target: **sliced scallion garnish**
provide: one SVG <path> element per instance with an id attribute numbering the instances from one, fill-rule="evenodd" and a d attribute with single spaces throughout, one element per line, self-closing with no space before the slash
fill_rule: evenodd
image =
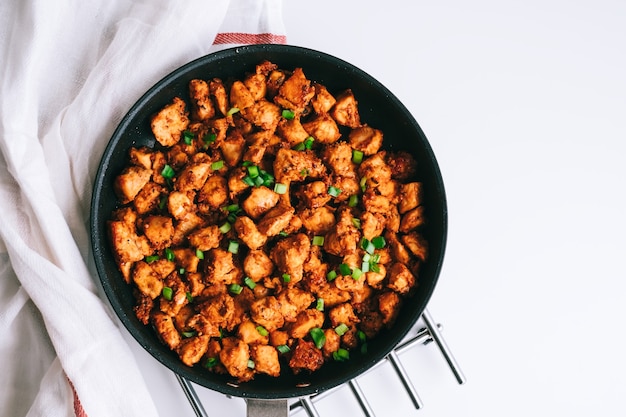
<path id="1" fill-rule="evenodd" d="M 320 328 L 314 328 L 309 331 L 309 333 L 314 343 L 317 348 L 320 349 L 323 347 L 326 341 L 326 337 L 323 330 Z"/>

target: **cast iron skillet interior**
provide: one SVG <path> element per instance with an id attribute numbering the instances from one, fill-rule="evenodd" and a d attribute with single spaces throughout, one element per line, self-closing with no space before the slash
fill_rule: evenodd
<path id="1" fill-rule="evenodd" d="M 229 49 L 202 57 L 174 71 L 151 88 L 130 110 L 121 122 L 104 151 L 96 178 L 92 199 L 91 224 L 92 246 L 98 273 L 105 292 L 118 317 L 139 344 L 161 363 L 180 375 L 202 386 L 231 396 L 267 399 L 288 398 L 314 394 L 338 386 L 365 371 L 389 353 L 411 328 L 423 311 L 434 289 L 443 260 L 447 231 L 447 211 L 444 187 L 436 159 L 429 143 L 418 124 L 409 112 L 390 91 L 370 76 L 354 66 L 337 58 L 314 50 L 284 45 L 256 45 Z M 191 368 L 184 365 L 175 354 L 159 341 L 153 329 L 140 323 L 133 313 L 134 300 L 130 286 L 125 283 L 116 266 L 108 240 L 106 223 L 118 204 L 113 188 L 113 181 L 127 163 L 129 147 L 146 145 L 152 147 L 155 142 L 149 126 L 150 117 L 177 96 L 188 99 L 188 83 L 192 78 L 210 79 L 216 77 L 226 80 L 230 77 L 242 78 L 245 73 L 254 71 L 255 65 L 267 59 L 288 70 L 301 66 L 307 78 L 322 83 L 334 94 L 350 87 L 358 101 L 361 121 L 384 132 L 384 149 L 409 151 L 418 161 L 418 179 L 424 183 L 428 223 L 423 231 L 430 244 L 430 258 L 419 273 L 417 293 L 406 301 L 393 328 L 380 334 L 368 343 L 368 351 L 363 355 L 355 349 L 347 362 L 328 362 L 316 373 L 295 375 L 288 371 L 278 378 L 256 376 L 253 381 L 237 384 L 228 376 L 211 373 L 199 366 Z"/>

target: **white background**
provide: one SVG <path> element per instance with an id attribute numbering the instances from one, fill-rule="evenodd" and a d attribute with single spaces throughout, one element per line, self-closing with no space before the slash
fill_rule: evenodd
<path id="1" fill-rule="evenodd" d="M 401 358 L 426 406 L 416 412 L 388 367 L 382 367 L 361 379 L 377 416 L 624 416 L 626 388 L 626 274 L 623 263 L 626 258 L 626 2 L 615 0 L 560 1 L 552 0 L 501 1 L 409 1 L 317 0 L 313 2 L 285 1 L 283 15 L 290 44 L 317 49 L 351 62 L 380 80 L 410 109 L 430 140 L 444 176 L 449 206 L 449 237 L 443 272 L 428 309 L 444 327 L 444 335 L 467 377 L 466 385 L 458 385 L 433 345 L 415 347 Z M 163 416 L 194 416 L 173 377 L 134 345 Z M 245 416 L 245 402 L 197 387 L 209 416 Z M 318 403 L 321 417 L 361 415 L 346 388 Z"/>

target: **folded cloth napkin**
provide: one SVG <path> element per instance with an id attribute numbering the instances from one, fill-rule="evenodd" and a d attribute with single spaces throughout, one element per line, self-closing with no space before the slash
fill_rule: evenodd
<path id="1" fill-rule="evenodd" d="M 141 374 L 104 297 L 101 295 L 90 249 L 88 222 L 93 181 L 100 157 L 118 122 L 143 92 L 176 67 L 215 50 L 246 43 L 285 42 L 280 0 L 119 0 L 85 1 L 8 0 L 0 3 L 0 227 L 0 358 L 0 416 L 14 417 L 25 416 L 158 416 Z"/>

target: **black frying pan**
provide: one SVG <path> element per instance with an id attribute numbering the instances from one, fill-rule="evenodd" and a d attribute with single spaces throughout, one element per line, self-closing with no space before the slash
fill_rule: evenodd
<path id="1" fill-rule="evenodd" d="M 104 152 L 96 178 L 92 199 L 91 224 L 92 243 L 96 266 L 105 292 L 113 308 L 122 322 L 138 343 L 163 364 L 179 375 L 207 388 L 229 395 L 253 399 L 282 399 L 309 395 L 333 388 L 361 374 L 387 355 L 412 327 L 423 311 L 435 287 L 443 260 L 447 231 L 447 210 L 444 186 L 437 162 L 429 143 L 418 124 L 409 112 L 389 90 L 363 71 L 340 59 L 314 50 L 282 45 L 257 45 L 229 49 L 202 57 L 176 70 L 157 83 L 133 106 L 121 122 Z M 236 77 L 241 78 L 263 60 L 270 60 L 286 70 L 302 67 L 307 78 L 325 85 L 332 94 L 350 88 L 359 102 L 361 121 L 384 131 L 384 149 L 409 151 L 418 162 L 418 179 L 425 184 L 425 200 L 428 222 L 423 232 L 430 245 L 429 259 L 420 272 L 417 293 L 405 303 L 393 328 L 380 334 L 368 343 L 368 353 L 351 352 L 351 359 L 345 362 L 330 362 L 313 374 L 292 375 L 288 372 L 278 378 L 256 376 L 253 381 L 234 385 L 230 376 L 211 373 L 199 366 L 191 368 L 184 365 L 175 354 L 159 341 L 153 329 L 140 323 L 133 312 L 134 300 L 130 286 L 124 282 L 115 264 L 107 236 L 106 222 L 118 204 L 113 188 L 113 181 L 127 163 L 129 146 L 153 146 L 155 141 L 151 132 L 149 122 L 150 117 L 177 96 L 188 99 L 188 82 L 195 77 L 203 79 Z"/>

